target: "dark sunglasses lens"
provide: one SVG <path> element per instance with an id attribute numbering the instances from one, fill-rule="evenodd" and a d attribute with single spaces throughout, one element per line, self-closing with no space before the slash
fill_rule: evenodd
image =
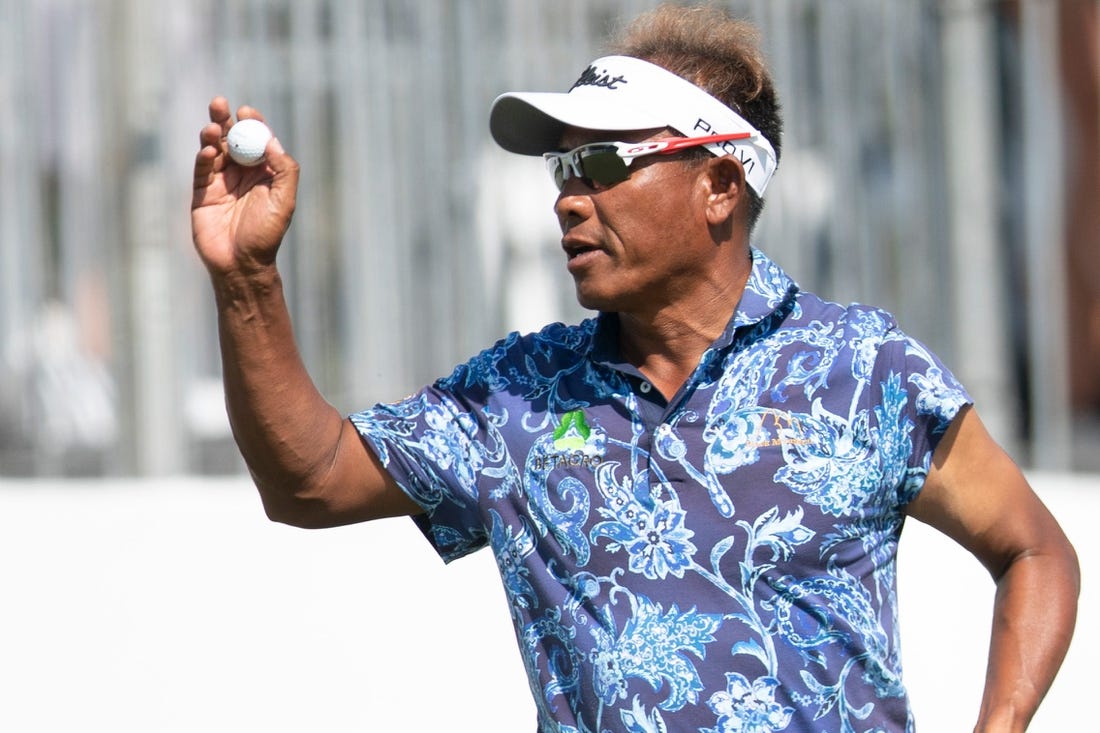
<path id="1" fill-rule="evenodd" d="M 582 154 L 580 164 L 581 169 L 585 178 L 602 186 L 609 186 L 626 180 L 629 176 L 629 171 L 625 162 L 617 154 L 614 150 L 597 150 Z"/>

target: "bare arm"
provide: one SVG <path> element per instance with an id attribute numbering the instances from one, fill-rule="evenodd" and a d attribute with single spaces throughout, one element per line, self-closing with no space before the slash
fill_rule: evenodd
<path id="1" fill-rule="evenodd" d="M 266 163 L 249 169 L 233 163 L 225 152 L 224 138 L 232 122 L 227 101 L 220 97 L 210 102 L 210 123 L 200 133 L 201 148 L 196 157 L 192 209 L 192 228 L 195 247 L 211 276 L 216 300 L 227 408 L 235 439 L 257 486 L 269 517 L 275 520 L 306 527 L 331 526 L 380 517 L 420 512 L 419 508 L 401 492 L 360 439 L 355 429 L 318 391 L 300 359 L 275 259 L 294 210 L 299 167 L 275 139 L 268 144 Z M 242 106 L 237 118 L 261 118 L 257 111 Z"/>
<path id="2" fill-rule="evenodd" d="M 924 488 L 908 509 L 912 516 L 941 530 L 974 554 L 990 572 L 997 584 L 984 695 L 975 731 L 984 733 L 1024 731 L 1054 679 L 1069 645 L 1075 623 L 1080 576 L 1076 554 L 1053 516 L 1034 493 L 1016 465 L 991 438 L 975 412 L 968 408 L 953 424 L 936 451 L 933 465 Z"/>

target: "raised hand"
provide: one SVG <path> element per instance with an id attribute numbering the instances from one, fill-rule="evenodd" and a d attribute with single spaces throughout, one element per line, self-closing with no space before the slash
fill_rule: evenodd
<path id="1" fill-rule="evenodd" d="M 284 151 L 277 138 L 273 138 L 266 147 L 266 160 L 259 165 L 248 167 L 237 164 L 228 156 L 225 140 L 233 121 L 225 97 L 215 97 L 209 105 L 210 122 L 200 133 L 201 146 L 195 161 L 191 215 L 194 246 L 213 278 L 238 272 L 244 276 L 271 266 L 294 213 L 299 173 L 298 163 Z M 238 108 L 237 119 L 264 119 L 257 110 L 245 106 Z"/>

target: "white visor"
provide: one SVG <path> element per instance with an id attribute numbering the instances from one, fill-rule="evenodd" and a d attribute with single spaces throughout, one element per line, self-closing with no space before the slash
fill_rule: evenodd
<path id="1" fill-rule="evenodd" d="M 569 91 L 564 93 L 520 92 L 502 94 L 494 101 L 490 114 L 490 131 L 495 141 L 506 150 L 519 154 L 538 155 L 558 149 L 565 127 L 573 127 L 603 131 L 629 131 L 671 127 L 683 136 L 693 137 L 741 132 L 753 133 L 751 138 L 709 144 L 704 147 L 717 156 L 734 155 L 743 165 L 748 183 L 761 198 L 777 166 L 776 154 L 769 141 L 740 115 L 712 96 L 683 78 L 649 62 L 627 56 L 608 56 L 593 61 Z"/>

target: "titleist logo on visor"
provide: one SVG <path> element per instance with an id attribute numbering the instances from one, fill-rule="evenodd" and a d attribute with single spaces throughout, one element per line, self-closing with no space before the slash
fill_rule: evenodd
<path id="1" fill-rule="evenodd" d="M 569 91 L 582 86 L 593 86 L 602 87 L 612 90 L 618 89 L 617 84 L 625 84 L 629 82 L 621 75 L 613 77 L 606 71 L 602 72 L 597 71 L 596 67 L 590 65 L 581 75 Z"/>

